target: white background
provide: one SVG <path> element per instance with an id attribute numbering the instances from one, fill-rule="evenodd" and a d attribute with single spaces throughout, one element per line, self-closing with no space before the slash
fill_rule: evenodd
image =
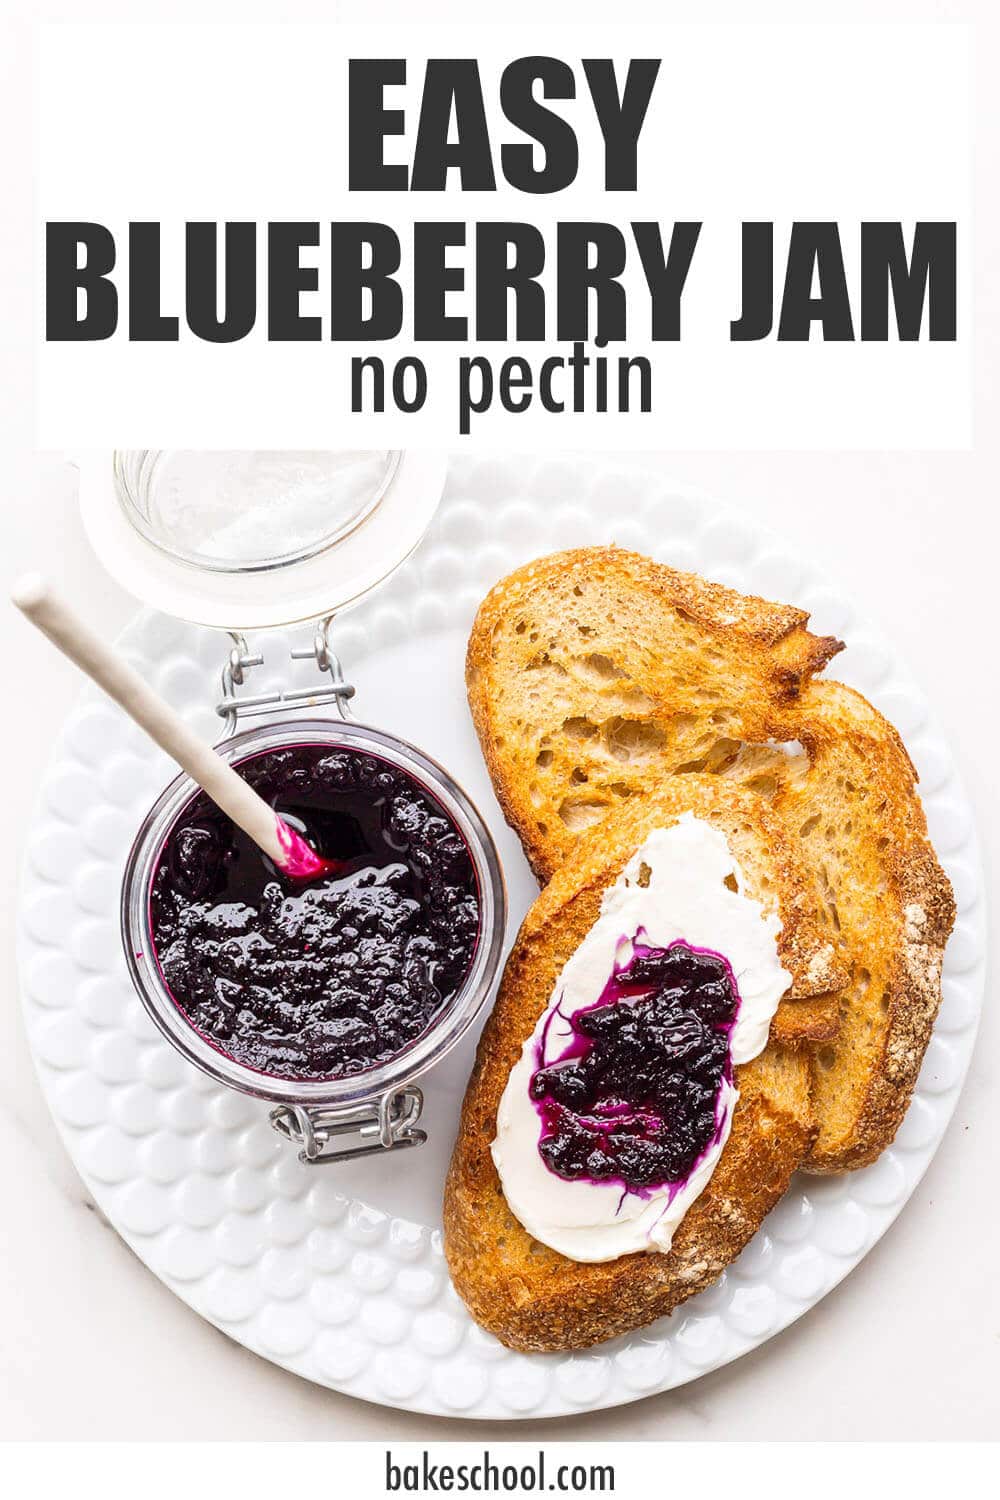
<path id="1" fill-rule="evenodd" d="M 947 1138 L 923 1183 L 893 1228 L 845 1283 L 798 1323 L 753 1355 L 697 1383 L 620 1410 L 542 1425 L 469 1425 L 394 1413 L 313 1387 L 248 1354 L 175 1301 L 89 1208 L 38 1095 L 17 1013 L 13 952 L 14 888 L 8 883 L 4 917 L 5 1004 L 0 1014 L 0 1373 L 0 1436 L 55 1438 L 373 1438 L 385 1441 L 500 1438 L 982 1438 L 995 1431 L 1000 1354 L 996 1172 L 996 1063 L 1000 1028 L 989 1001 L 976 1060 Z M 992 5 L 920 4 L 839 4 L 837 14 L 982 18 L 978 42 L 975 449 L 969 453 L 648 453 L 635 459 L 736 502 L 784 534 L 790 546 L 821 562 L 894 637 L 930 697 L 951 739 L 977 809 L 988 864 L 1000 854 L 995 755 L 1000 736 L 993 633 L 997 611 L 996 359 L 1000 312 L 996 183 L 1000 178 L 995 82 L 999 58 Z M 10 157 L 0 244 L 7 309 L 0 363 L 6 439 L 0 545 L 6 584 L 23 567 L 43 563 L 110 633 L 126 620 L 134 605 L 104 577 L 82 539 L 69 470 L 31 452 L 30 173 L 27 149 Z M 9 794 L 8 841 L 20 851 L 40 766 L 73 684 L 70 672 L 10 616 L 2 624 L 9 708 L 0 772 Z M 0 83 L 8 143 L 24 141 L 27 116 L 25 35 L 15 31 Z M 238 7 L 198 6 L 201 13 L 269 16 L 274 8 L 245 2 Z M 365 16 L 413 14 L 413 7 L 370 2 Z M 701 18 L 742 14 L 744 7 L 702 4 Z M 537 2 L 503 12 L 556 13 Z M 827 6 L 783 8 L 823 16 Z M 601 12 L 578 2 L 574 15 Z M 310 7 L 284 5 L 288 17 Z"/>
<path id="2" fill-rule="evenodd" d="M 489 413 L 473 418 L 468 444 L 542 447 L 871 448 L 964 446 L 968 439 L 971 328 L 966 291 L 969 241 L 967 38 L 960 27 L 706 25 L 648 29 L 472 26 L 460 24 L 395 28 L 363 27 L 59 27 L 41 35 L 36 152 L 37 222 L 82 219 L 112 227 L 118 244 L 119 331 L 103 343 L 42 343 L 39 350 L 39 434 L 45 446 L 311 447 L 409 445 L 450 446 L 459 441 L 457 369 L 462 354 L 523 355 L 538 369 L 545 356 L 571 352 L 554 342 L 556 222 L 617 222 L 629 240 L 627 340 L 607 347 L 611 392 L 620 353 L 652 361 L 652 412 L 549 415 L 536 400 L 524 414 L 505 414 L 497 398 Z M 959 342 L 909 344 L 889 343 L 823 343 L 729 342 L 729 323 L 741 313 L 740 222 L 775 220 L 777 306 L 791 221 L 838 220 L 859 335 L 858 271 L 861 220 L 958 221 Z M 387 138 L 385 159 L 397 164 L 412 156 L 426 56 L 478 56 L 491 133 L 497 192 L 463 192 L 453 171 L 446 193 L 347 192 L 346 58 L 386 52 L 408 59 L 407 84 L 386 89 L 386 106 L 405 110 L 406 139 Z M 322 317 L 324 342 L 270 343 L 266 340 L 265 244 L 258 236 L 258 323 L 245 341 L 223 347 L 195 340 L 184 325 L 183 232 L 184 220 L 319 220 L 322 243 L 302 256 L 319 274 L 319 291 L 301 296 L 303 314 Z M 414 343 L 410 226 L 413 221 L 467 221 L 468 245 L 448 251 L 448 264 L 466 269 L 467 293 L 449 293 L 449 315 L 470 315 L 474 305 L 474 224 L 477 219 L 523 219 L 546 232 L 546 344 Z M 500 144 L 524 139 L 499 112 L 499 78 L 509 58 L 537 52 L 577 60 L 577 98 L 558 104 L 580 139 L 580 172 L 572 186 L 551 196 L 518 193 L 501 177 Z M 402 244 L 406 322 L 400 338 L 387 344 L 329 342 L 329 221 L 358 219 L 395 225 Z M 639 143 L 637 192 L 604 193 L 603 142 L 578 59 L 614 56 L 621 81 L 630 56 L 663 58 Z M 632 220 L 662 221 L 665 245 L 673 220 L 703 222 L 682 301 L 681 342 L 650 344 L 649 296 L 628 227 Z M 162 310 L 182 321 L 178 344 L 128 343 L 126 313 L 128 220 L 162 223 Z M 350 356 L 394 359 L 414 353 L 428 366 L 429 398 L 420 414 L 350 415 Z"/>

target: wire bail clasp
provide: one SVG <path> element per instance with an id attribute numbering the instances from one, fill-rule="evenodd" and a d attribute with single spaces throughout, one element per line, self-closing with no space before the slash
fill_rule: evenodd
<path id="1" fill-rule="evenodd" d="M 216 712 L 225 722 L 224 738 L 232 736 L 241 718 L 261 717 L 279 708 L 313 708 L 333 703 L 344 721 L 353 718 L 349 704 L 355 693 L 355 687 L 346 680 L 340 660 L 330 643 L 329 633 L 334 617 L 329 615 L 316 624 L 311 647 L 291 649 L 290 655 L 293 660 L 314 660 L 319 672 L 328 676 L 330 680 L 325 686 L 300 689 L 283 689 L 255 695 L 241 694 L 236 690 L 244 685 L 248 671 L 263 664 L 263 654 L 251 652 L 245 636 L 239 632 L 229 632 L 233 642 L 222 671 L 222 696 L 216 705 Z"/>
<path id="2" fill-rule="evenodd" d="M 317 1165 L 375 1155 L 382 1152 L 417 1147 L 427 1140 L 426 1132 L 416 1128 L 423 1106 L 423 1091 L 413 1084 L 395 1092 L 387 1092 L 375 1100 L 366 1101 L 354 1107 L 330 1107 L 295 1104 L 278 1106 L 271 1111 L 269 1117 L 272 1127 L 286 1139 L 300 1146 L 299 1159 L 303 1164 Z"/>

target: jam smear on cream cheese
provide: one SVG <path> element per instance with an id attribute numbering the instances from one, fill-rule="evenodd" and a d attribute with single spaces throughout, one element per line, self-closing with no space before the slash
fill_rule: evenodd
<path id="1" fill-rule="evenodd" d="M 780 917 L 745 894 L 743 875 L 721 830 L 689 813 L 668 827 L 653 830 L 603 898 L 599 918 L 565 965 L 547 1004 L 511 1073 L 499 1106 L 493 1157 L 510 1209 L 534 1238 L 574 1260 L 595 1262 L 642 1251 L 667 1251 L 679 1223 L 712 1176 L 729 1135 L 738 1095 L 733 1069 L 763 1051 L 776 1007 L 792 981 L 777 953 Z"/>
<path id="2" fill-rule="evenodd" d="M 731 1082 L 730 1036 L 740 999 L 730 965 L 722 956 L 678 942 L 663 951 L 634 942 L 631 962 L 611 975 L 597 1004 L 570 1017 L 574 1037 L 562 1059 L 535 1072 L 529 1089 L 543 1122 L 539 1151 L 548 1168 L 563 1179 L 614 1180 L 632 1192 L 685 1179 L 712 1142 L 718 1129 L 716 1105 L 723 1078 Z"/>

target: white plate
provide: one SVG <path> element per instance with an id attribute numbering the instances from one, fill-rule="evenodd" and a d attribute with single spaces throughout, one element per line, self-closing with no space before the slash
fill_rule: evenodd
<path id="1" fill-rule="evenodd" d="M 449 766 L 478 801 L 498 838 L 510 885 L 513 930 L 533 895 L 533 882 L 494 802 L 466 710 L 462 677 L 465 636 L 484 589 L 520 562 L 560 546 L 614 540 L 751 591 L 800 603 L 813 612 L 815 628 L 849 640 L 836 670 L 891 714 L 919 767 L 931 831 L 956 890 L 960 917 L 946 957 L 943 1005 L 911 1109 L 894 1145 L 874 1166 L 843 1179 L 800 1179 L 718 1284 L 652 1327 L 578 1356 L 522 1356 L 508 1352 L 473 1324 L 449 1283 L 440 1243 L 440 1192 L 473 1039 L 426 1081 L 430 1142 L 418 1155 L 310 1170 L 269 1130 L 265 1106 L 218 1087 L 181 1060 L 153 1029 L 128 982 L 118 936 L 119 876 L 133 833 L 171 769 L 105 701 L 89 695 L 70 716 L 45 776 L 23 896 L 21 970 L 28 1032 L 45 1093 L 78 1169 L 103 1212 L 136 1252 L 175 1293 L 243 1345 L 307 1378 L 376 1402 L 438 1414 L 505 1418 L 553 1415 L 619 1404 L 687 1381 L 733 1359 L 791 1323 L 841 1280 L 893 1221 L 924 1172 L 952 1114 L 974 1043 L 984 975 L 984 902 L 973 815 L 920 693 L 850 603 L 748 522 L 703 499 L 674 493 L 650 474 L 616 471 L 592 456 L 584 461 L 455 461 L 442 507 L 425 544 L 389 584 L 335 629 L 335 643 L 358 687 L 357 714 L 418 742 Z M 225 638 L 146 612 L 122 636 L 123 646 L 154 684 L 209 734 Z M 291 633 L 260 636 L 267 662 L 253 680 L 259 690 L 282 679 Z"/>

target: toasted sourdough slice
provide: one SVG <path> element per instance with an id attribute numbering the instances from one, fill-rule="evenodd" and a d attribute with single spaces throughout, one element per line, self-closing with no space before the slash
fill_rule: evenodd
<path id="1" fill-rule="evenodd" d="M 799 742 L 805 755 L 788 757 L 752 747 L 739 756 L 729 772 L 771 796 L 772 804 L 816 876 L 829 931 L 836 936 L 851 978 L 841 995 L 841 1024 L 835 1037 L 812 1051 L 813 1094 L 819 1130 L 806 1168 L 824 1172 L 848 1170 L 870 1163 L 892 1139 L 907 1108 L 940 1002 L 943 951 L 955 919 L 954 895 L 929 843 L 915 772 L 897 732 L 859 693 L 836 682 L 816 681 L 771 723 L 771 732 L 778 740 Z"/>
<path id="2" fill-rule="evenodd" d="M 743 1248 L 783 1192 L 807 1152 L 814 1133 L 806 1055 L 772 1040 L 759 1057 L 735 1070 L 740 1097 L 729 1138 L 709 1183 L 681 1221 L 670 1251 L 626 1255 L 605 1263 L 576 1263 L 534 1240 L 509 1210 L 491 1154 L 501 1096 L 523 1045 L 549 1000 L 562 969 L 598 918 L 602 896 L 653 828 L 671 826 L 686 810 L 722 829 L 743 872 L 747 894 L 782 916 L 779 955 L 793 978 L 790 994 L 809 993 L 817 966 L 830 963 L 830 949 L 813 929 L 795 863 L 777 820 L 759 797 L 717 777 L 680 778 L 620 808 L 601 829 L 583 837 L 528 912 L 507 964 L 496 1005 L 484 1031 L 463 1106 L 457 1141 L 446 1183 L 444 1209 L 445 1249 L 454 1283 L 476 1320 L 510 1347 L 532 1352 L 582 1348 L 651 1322 L 712 1282 Z M 802 1001 L 783 1001 L 778 1015 Z"/>
<path id="3" fill-rule="evenodd" d="M 805 612 L 753 598 L 614 547 L 581 549 L 551 555 L 516 571 L 493 589 L 479 609 L 468 644 L 466 674 L 471 711 L 498 799 L 541 883 L 551 875 L 584 829 L 602 820 L 621 801 L 680 770 L 716 771 L 748 740 L 765 741 L 775 708 L 793 702 L 807 682 L 842 646 L 838 641 L 809 634 Z"/>
<path id="4" fill-rule="evenodd" d="M 467 670 L 470 704 L 499 799 L 535 870 L 544 877 L 566 855 L 582 825 L 599 822 L 623 799 L 676 774 L 709 770 L 732 776 L 772 800 L 812 875 L 817 906 L 840 945 L 852 978 L 840 995 L 807 1002 L 815 1013 L 799 1034 L 818 1044 L 811 1059 L 819 1133 L 808 1165 L 816 1171 L 840 1171 L 870 1163 L 891 1139 L 908 1104 L 939 1001 L 941 959 L 954 916 L 952 893 L 929 844 L 912 766 L 895 730 L 857 692 L 811 676 L 840 646 L 808 635 L 801 612 L 765 604 L 610 549 L 587 549 L 542 560 L 505 580 L 485 599 L 470 637 Z M 750 619 L 771 622 L 783 660 L 772 674 L 774 645 L 733 625 Z M 525 655 L 524 640 L 546 660 Z"/>

